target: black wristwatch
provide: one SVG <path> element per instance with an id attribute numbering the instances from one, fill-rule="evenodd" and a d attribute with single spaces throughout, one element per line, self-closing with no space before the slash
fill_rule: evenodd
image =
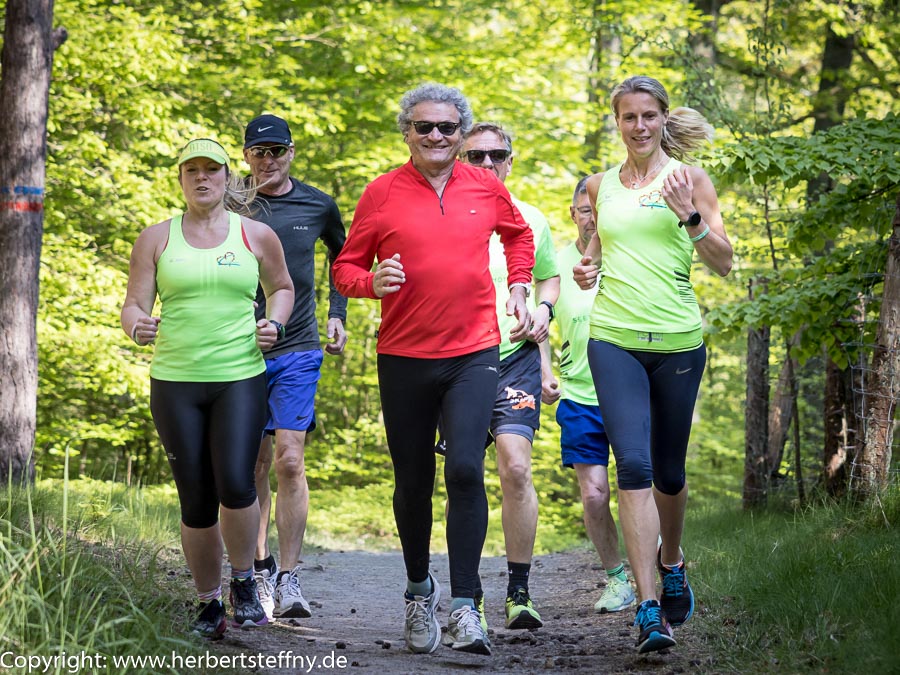
<path id="1" fill-rule="evenodd" d="M 275 326 L 277 333 L 276 341 L 283 339 L 285 336 L 286 331 L 285 327 L 282 323 L 273 320 L 269 320 L 269 323 L 274 326 Z"/>
<path id="2" fill-rule="evenodd" d="M 694 210 L 688 217 L 686 221 L 679 220 L 678 225 L 679 227 L 688 226 L 697 226 L 701 223 L 702 217 L 700 213 Z"/>
<path id="3" fill-rule="evenodd" d="M 547 306 L 549 313 L 549 321 L 552 321 L 555 317 L 555 311 L 554 306 L 550 301 L 544 300 L 538 304 Z"/>

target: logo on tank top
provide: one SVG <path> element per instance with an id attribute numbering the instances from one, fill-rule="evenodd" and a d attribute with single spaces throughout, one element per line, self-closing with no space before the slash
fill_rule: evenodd
<path id="1" fill-rule="evenodd" d="M 240 266 L 240 263 L 236 262 L 236 257 L 234 252 L 229 251 L 216 258 L 218 266 Z"/>
<path id="2" fill-rule="evenodd" d="M 668 207 L 663 198 L 660 190 L 656 189 L 642 194 L 638 197 L 638 202 L 640 207 L 651 208 L 668 208 Z"/>
<path id="3" fill-rule="evenodd" d="M 526 408 L 534 410 L 535 408 L 535 397 L 522 390 L 517 390 L 507 386 L 505 389 L 506 398 L 511 404 L 512 410 L 518 410 Z"/>

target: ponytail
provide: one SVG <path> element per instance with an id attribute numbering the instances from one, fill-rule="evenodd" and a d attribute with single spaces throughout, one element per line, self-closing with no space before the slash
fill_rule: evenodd
<path id="1" fill-rule="evenodd" d="M 661 144 L 667 155 L 683 162 L 690 162 L 694 160 L 692 153 L 713 139 L 713 128 L 707 121 L 704 116 L 694 109 L 686 107 L 680 107 L 671 111 L 663 130 Z"/>

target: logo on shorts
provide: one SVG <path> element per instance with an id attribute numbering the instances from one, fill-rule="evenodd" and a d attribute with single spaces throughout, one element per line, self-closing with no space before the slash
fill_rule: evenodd
<path id="1" fill-rule="evenodd" d="M 516 390 L 510 387 L 506 387 L 505 392 L 507 400 L 511 402 L 513 410 L 518 410 L 526 408 L 535 409 L 535 397 L 522 390 Z"/>

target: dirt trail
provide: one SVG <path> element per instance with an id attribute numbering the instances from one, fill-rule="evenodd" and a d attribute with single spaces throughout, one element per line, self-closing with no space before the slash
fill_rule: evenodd
<path id="1" fill-rule="evenodd" d="M 302 672 L 344 671 L 391 674 L 406 673 L 448 674 L 468 670 L 484 673 L 533 673 L 552 672 L 593 673 L 652 673 L 711 672 L 716 669 L 689 624 L 677 630 L 678 646 L 666 652 L 645 656 L 635 653 L 636 630 L 630 626 L 634 611 L 603 615 L 593 612 L 593 604 L 599 596 L 598 582 L 606 576 L 597 569 L 596 557 L 582 551 L 536 557 L 531 576 L 532 596 L 546 626 L 535 631 L 511 631 L 504 628 L 503 608 L 506 586 L 505 558 L 483 558 L 481 570 L 494 655 L 488 657 L 461 653 L 442 646 L 432 655 L 412 654 L 406 650 L 403 638 L 404 603 L 402 599 L 405 577 L 400 553 L 335 552 L 304 555 L 301 580 L 305 597 L 312 603 L 313 618 L 275 623 L 260 629 L 244 630 L 229 628 L 224 640 L 211 644 L 210 652 L 278 655 L 289 650 L 297 657 L 293 668 L 277 667 L 256 670 L 275 675 Z M 444 589 L 440 619 L 445 626 L 449 608 L 449 573 L 445 554 L 432 559 L 432 570 Z"/>

